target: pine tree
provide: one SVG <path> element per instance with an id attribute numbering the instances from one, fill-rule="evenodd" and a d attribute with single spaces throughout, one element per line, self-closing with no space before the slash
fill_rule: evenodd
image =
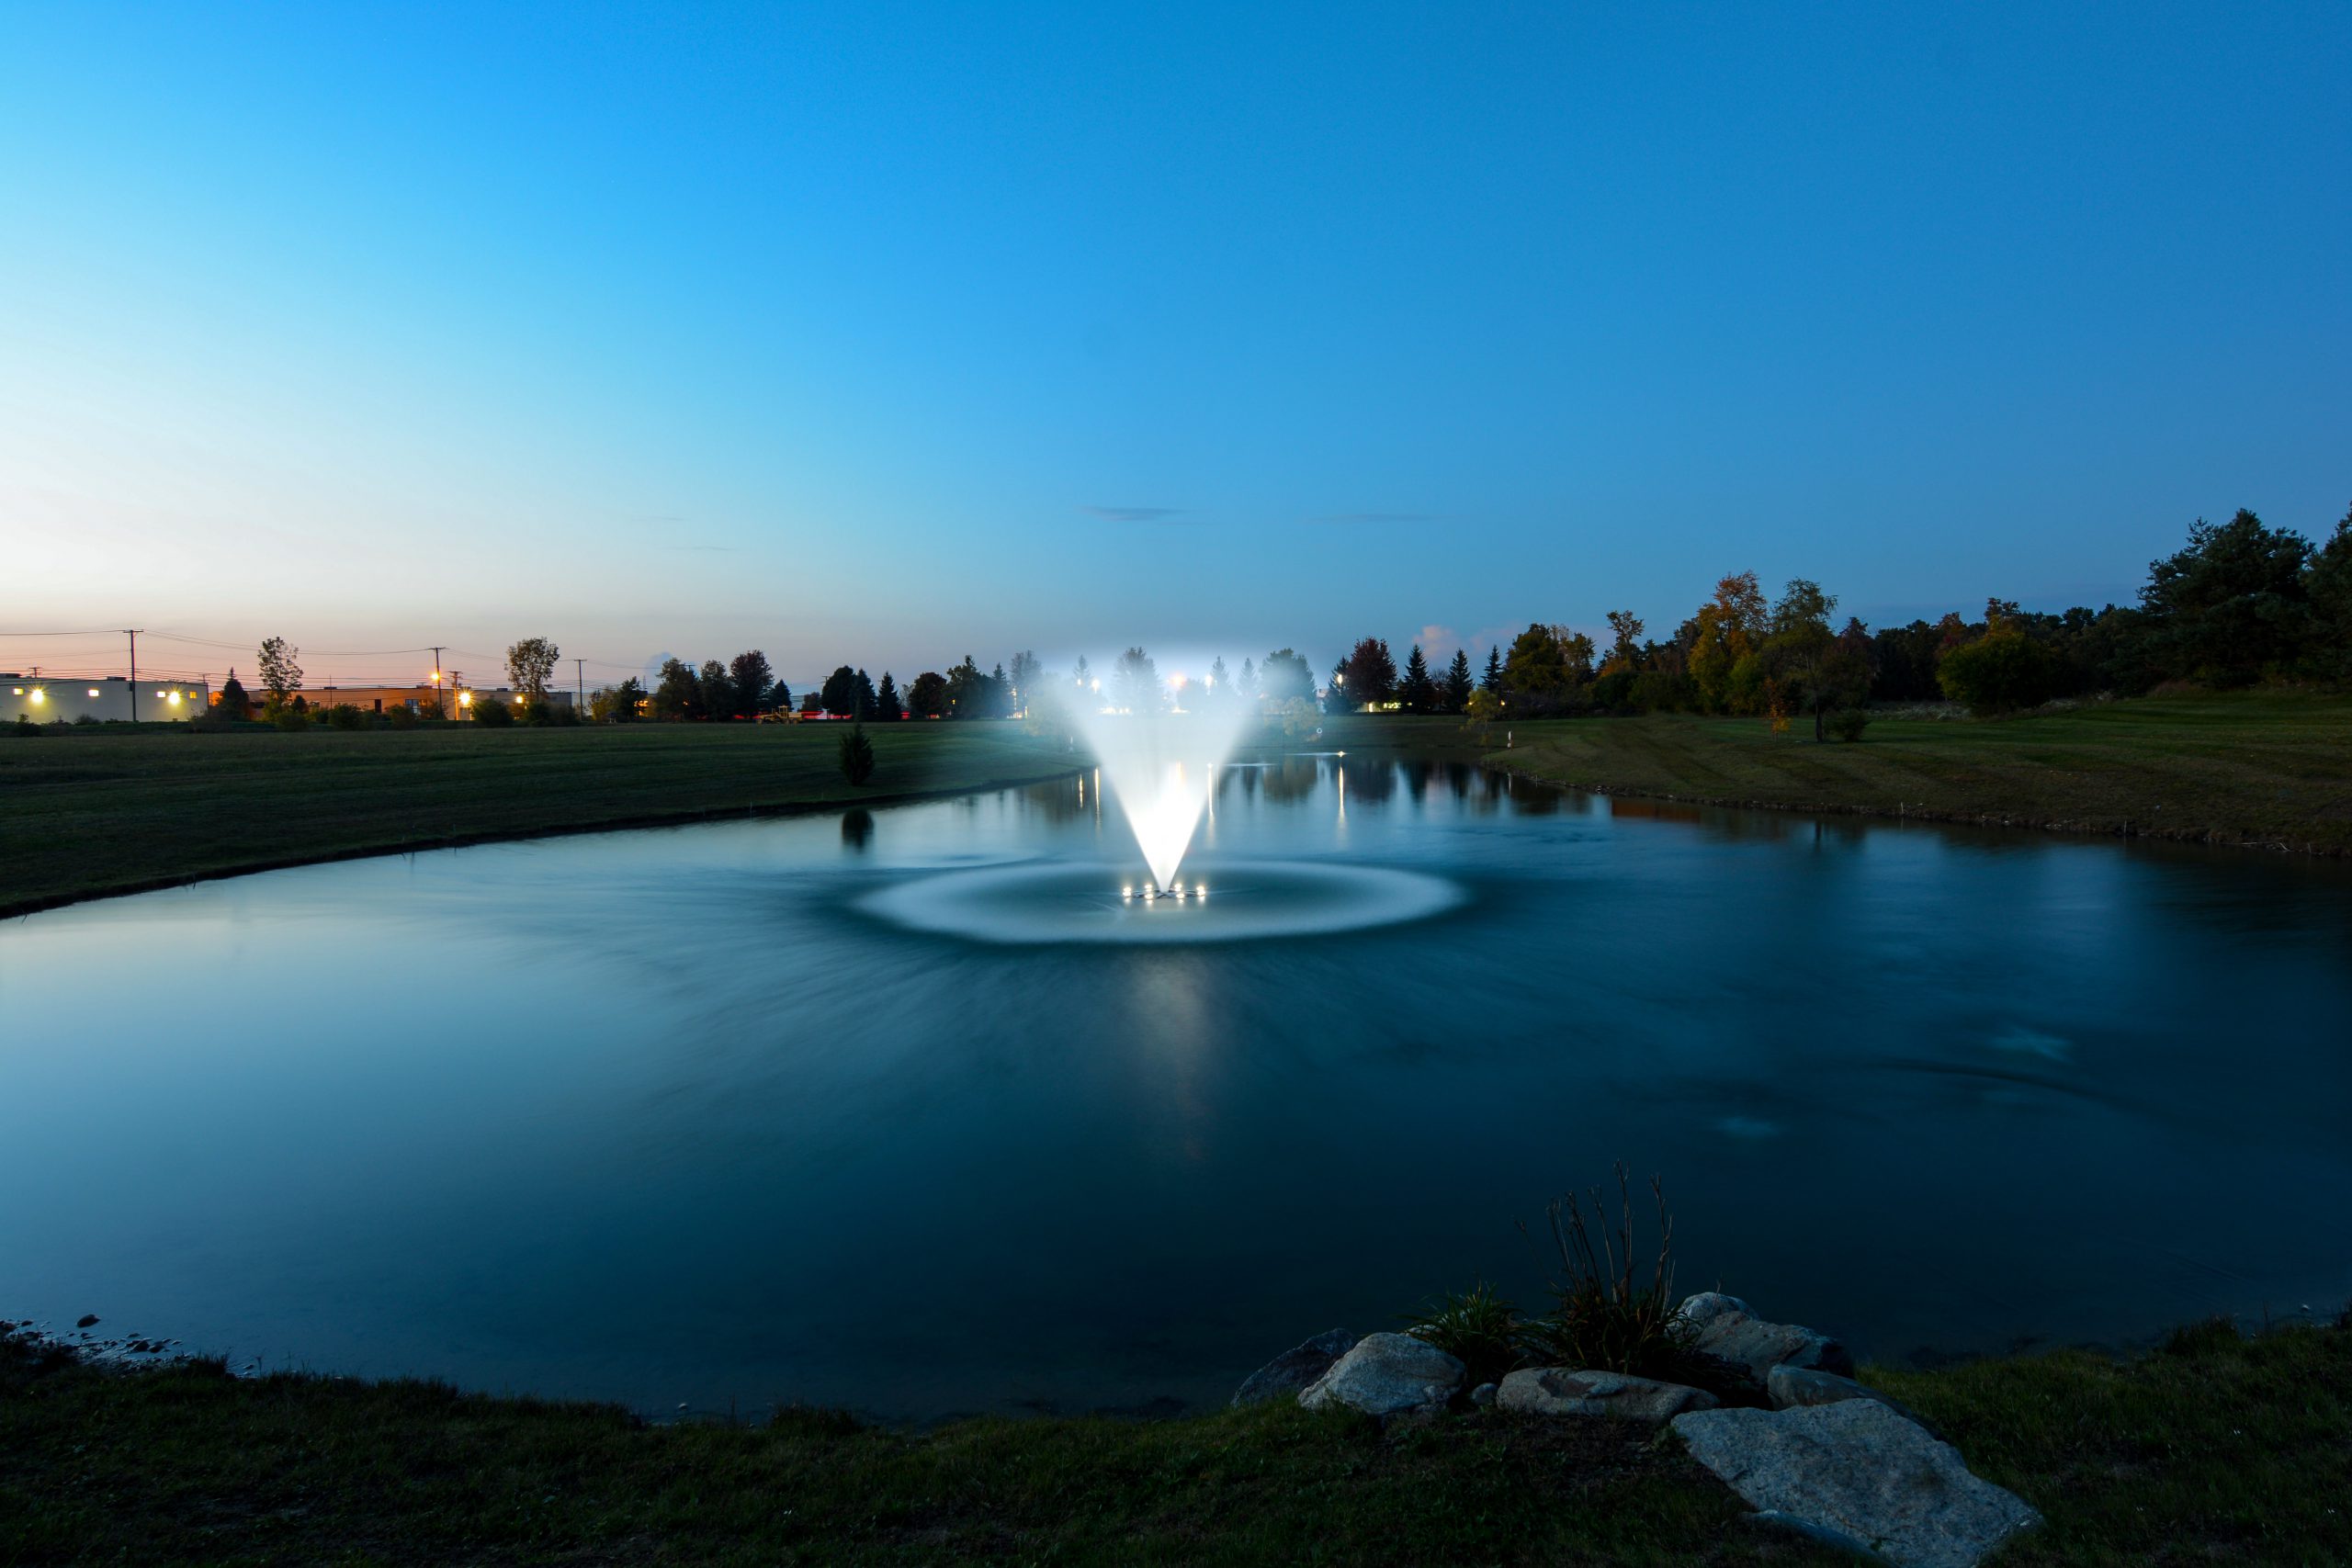
<path id="1" fill-rule="evenodd" d="M 876 716 L 877 722 L 888 722 L 899 720 L 902 717 L 902 704 L 891 673 L 886 670 L 876 693 L 877 710 Z"/>
<path id="2" fill-rule="evenodd" d="M 855 714 L 859 720 L 869 720 L 873 718 L 878 706 L 876 691 L 864 669 L 859 669 L 855 673 Z"/>
<path id="3" fill-rule="evenodd" d="M 1442 710 L 1449 713 L 1465 712 L 1475 683 L 1465 649 L 1457 649 L 1443 681 L 1442 691 Z"/>
<path id="4" fill-rule="evenodd" d="M 875 766 L 875 753 L 870 740 L 864 735 L 862 723 L 856 723 L 849 733 L 842 736 L 840 742 L 840 764 L 845 779 L 853 785 L 862 785 L 872 775 Z"/>
<path id="5" fill-rule="evenodd" d="M 1503 665 L 1499 645 L 1490 648 L 1480 689 L 1491 694 L 1498 694 L 1501 688 Z"/>
<path id="6" fill-rule="evenodd" d="M 1437 706 L 1438 692 L 1429 674 L 1425 658 L 1419 646 L 1416 643 L 1410 649 L 1405 671 L 1396 694 L 1404 712 L 1419 714 L 1431 712 Z"/>

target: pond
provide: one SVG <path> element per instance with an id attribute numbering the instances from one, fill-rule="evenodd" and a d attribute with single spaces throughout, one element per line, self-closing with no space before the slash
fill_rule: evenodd
<path id="1" fill-rule="evenodd" d="M 1467 769 L 1297 753 L 1223 770 L 1185 876 L 1210 899 L 1142 909 L 1117 897 L 1138 857 L 1090 779 L 864 812 L 553 839 L 282 871 L 36 914 L 0 930 L 0 1313 L 175 1337 L 243 1365 L 444 1377 L 472 1388 L 608 1398 L 653 1413 L 811 1402 L 912 1420 L 979 1410 L 1169 1410 L 1219 1402 L 1253 1366 L 1314 1331 L 1385 1326 L 1437 1292 L 1485 1278 L 1532 1299 L 1546 1270 L 1515 1224 L 1623 1161 L 1667 1179 L 1685 1290 L 1721 1286 L 1896 1362 L 2061 1341 L 2127 1344 L 2206 1313 L 2332 1313 L 2352 1288 L 2352 880 L 2341 865 L 2221 852 L 1637 804 L 1534 788 Z"/>

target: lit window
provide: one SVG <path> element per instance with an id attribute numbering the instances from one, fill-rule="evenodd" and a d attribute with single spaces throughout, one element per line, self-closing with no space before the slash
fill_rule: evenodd
<path id="1" fill-rule="evenodd" d="M 96 698 L 101 694 L 98 689 L 95 688 L 90 688 L 87 693 L 88 696 L 92 698 Z"/>

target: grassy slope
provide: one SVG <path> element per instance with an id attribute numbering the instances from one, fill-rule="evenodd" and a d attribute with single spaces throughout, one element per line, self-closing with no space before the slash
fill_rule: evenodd
<path id="1" fill-rule="evenodd" d="M 1537 778 L 1609 793 L 1802 809 L 1823 809 L 2207 840 L 2326 853 L 2352 853 L 2352 698 L 2299 694 L 2231 694 L 2143 699 L 1993 721 L 1879 719 L 1858 744 L 1815 744 L 1804 725 L 1776 738 L 1763 721 L 1671 716 L 1512 724 L 1513 747 L 1487 760 Z"/>
<path id="2" fill-rule="evenodd" d="M 542 1562 L 1017 1560 L 1089 1562 L 1841 1562 L 1741 1525 L 1737 1501 L 1673 1447 L 1630 1425 L 1471 1416 L 1385 1434 L 1351 1417 L 1277 1407 L 1143 1423 L 1044 1418 L 963 1422 L 922 1436 L 862 1428 L 818 1414 L 789 1412 L 761 1427 L 639 1427 L 614 1409 L 468 1396 L 422 1383 L 364 1384 L 290 1375 L 241 1382 L 209 1366 L 120 1375 L 51 1360 L 20 1342 L 0 1342 L 0 1562 Z M 2051 1528 L 2004 1555 L 2003 1562 L 2342 1562 L 2352 1556 L 2352 1331 L 2300 1327 L 2249 1341 L 2214 1335 L 2130 1364 L 2072 1353 L 1883 1376 L 1887 1387 L 1945 1428 L 1982 1472 L 2018 1490 L 2044 1511 Z"/>
<path id="3" fill-rule="evenodd" d="M 88 897 L 277 864 L 611 824 L 839 804 L 1049 776 L 1073 766 L 1058 749 L 1008 724 L 907 724 L 870 728 L 879 761 L 874 778 L 860 790 L 845 784 L 837 767 L 838 729 L 831 726 L 668 726 L 488 730 L 458 726 L 406 731 L 196 733 L 182 727 L 69 730 L 32 739 L 0 736 L 0 915 Z"/>

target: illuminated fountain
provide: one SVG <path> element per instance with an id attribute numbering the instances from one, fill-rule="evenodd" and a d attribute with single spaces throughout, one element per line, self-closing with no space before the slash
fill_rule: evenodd
<path id="1" fill-rule="evenodd" d="M 1214 904 L 1204 877 L 1181 874 L 1225 767 L 1239 745 L 1260 730 L 1255 702 L 1180 676 L 1164 685 L 1139 648 L 1121 656 L 1108 681 L 1058 682 L 1031 696 L 1032 713 L 1082 738 L 1098 761 L 1100 784 L 1114 799 L 1146 865 L 1145 877 L 1120 876 L 1095 853 L 978 867 L 949 867 L 888 883 L 855 900 L 862 912 L 906 929 L 997 944 L 1227 942 L 1313 936 L 1428 918 L 1459 904 L 1464 894 L 1452 880 L 1417 870 L 1318 859 L 1235 857 L 1219 846 Z"/>
<path id="2" fill-rule="evenodd" d="M 1216 768 L 1230 756 L 1252 716 L 1247 705 L 1205 685 L 1192 689 L 1180 676 L 1164 696 L 1156 681 L 1140 676 L 1124 682 L 1123 700 L 1103 701 L 1091 690 L 1073 705 L 1075 725 L 1100 761 L 1104 782 L 1128 824 L 1148 867 L 1150 881 L 1139 888 L 1123 888 L 1124 897 L 1182 898 L 1187 896 L 1176 874 L 1209 802 Z"/>

